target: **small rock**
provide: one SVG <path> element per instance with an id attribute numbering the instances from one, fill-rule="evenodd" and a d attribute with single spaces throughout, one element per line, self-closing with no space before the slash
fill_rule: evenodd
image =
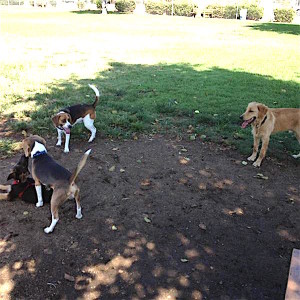
<path id="1" fill-rule="evenodd" d="M 43 252 L 48 255 L 52 255 L 52 253 L 53 253 L 51 249 L 44 249 L 44 251 Z"/>
<path id="2" fill-rule="evenodd" d="M 75 280 L 74 276 L 68 275 L 70 274 L 65 273 L 64 276 L 65 279 L 69 281 L 74 282 Z"/>

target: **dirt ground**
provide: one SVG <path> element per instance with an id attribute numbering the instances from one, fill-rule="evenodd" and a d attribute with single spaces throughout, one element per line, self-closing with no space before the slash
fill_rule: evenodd
<path id="1" fill-rule="evenodd" d="M 218 299 L 284 299 L 292 248 L 300 248 L 300 198 L 299 193 L 300 163 L 287 155 L 281 160 L 266 159 L 259 170 L 250 165 L 243 165 L 242 161 L 246 159 L 237 152 L 221 146 L 197 141 L 178 141 L 160 136 L 145 137 L 135 141 L 112 141 L 99 138 L 92 145 L 92 153 L 78 180 L 82 197 L 83 217 L 80 221 L 75 218 L 75 201 L 67 201 L 60 210 L 60 219 L 53 233 L 48 235 L 42 229 L 50 224 L 49 204 L 39 208 L 19 201 L 11 202 L 0 201 L 0 299 Z M 54 158 L 69 169 L 74 169 L 82 154 L 88 147 L 86 141 L 71 140 L 71 152 L 67 155 L 54 146 L 56 140 L 49 140 L 47 148 Z M 9 171 L 20 155 L 1 161 L 0 183 L 5 183 Z M 256 178 L 257 173 L 261 173 L 269 179 Z"/>

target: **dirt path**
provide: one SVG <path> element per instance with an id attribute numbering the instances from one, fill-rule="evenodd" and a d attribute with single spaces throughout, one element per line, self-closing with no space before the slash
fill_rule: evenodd
<path id="1" fill-rule="evenodd" d="M 52 235 L 43 234 L 43 228 L 50 224 L 49 204 L 40 208 L 20 202 L 0 202 L 0 299 L 25 299 L 217 299 L 283 299 L 287 280 L 290 257 L 293 248 L 300 248 L 300 198 L 299 193 L 300 163 L 288 157 L 278 162 L 266 158 L 260 170 L 240 164 L 244 158 L 236 152 L 196 141 L 192 142 L 168 140 L 162 136 L 151 139 L 145 138 L 135 141 L 116 142 L 100 139 L 93 145 L 93 152 L 79 179 L 83 209 L 83 219 L 75 220 L 75 203 L 69 200 L 60 211 L 60 220 Z M 74 169 L 83 152 L 88 146 L 86 142 L 71 141 L 72 150 L 68 156 L 53 146 L 55 141 L 51 140 L 48 149 L 52 156 L 70 169 Z M 0 182 L 4 182 L 11 166 L 19 157 L 1 161 Z M 258 172 L 266 176 L 268 180 L 254 178 Z"/>

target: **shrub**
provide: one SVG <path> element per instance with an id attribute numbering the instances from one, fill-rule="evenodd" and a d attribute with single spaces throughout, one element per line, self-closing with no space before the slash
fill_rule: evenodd
<path id="1" fill-rule="evenodd" d="M 211 9 L 213 10 L 213 18 L 224 18 L 224 6 L 218 5 L 210 5 L 206 8 Z"/>
<path id="2" fill-rule="evenodd" d="M 216 18 L 235 19 L 236 17 L 236 13 L 237 7 L 235 6 L 228 6 L 214 5 L 210 5 L 206 8 L 214 10 L 213 11 L 213 17 Z M 263 9 L 257 6 L 257 5 L 252 4 L 250 5 L 243 5 L 239 7 L 238 8 L 238 19 L 240 16 L 240 9 L 247 9 L 247 19 L 252 20 L 258 20 L 262 18 L 263 14 Z"/>
<path id="3" fill-rule="evenodd" d="M 274 12 L 275 22 L 280 22 L 291 23 L 293 20 L 295 13 L 293 9 L 275 9 Z"/>
<path id="4" fill-rule="evenodd" d="M 115 2 L 115 6 L 118 11 L 118 12 L 129 13 L 133 12 L 135 8 L 135 1 L 131 0 L 118 0 Z"/>
<path id="5" fill-rule="evenodd" d="M 171 15 L 172 13 L 172 6 L 171 2 L 148 1 L 147 1 L 145 4 L 146 10 L 147 13 L 151 14 L 164 15 L 162 14 Z M 181 3 L 174 3 L 173 11 L 174 15 L 179 16 L 192 16 L 195 11 L 195 5 L 183 2 Z"/>
<path id="6" fill-rule="evenodd" d="M 259 20 L 263 17 L 263 8 L 257 6 L 258 5 L 251 5 L 242 7 L 246 9 L 247 9 L 247 19 L 252 20 L 258 21 Z"/>
<path id="7" fill-rule="evenodd" d="M 223 18 L 228 19 L 235 19 L 236 17 L 237 7 L 235 6 L 225 6 L 224 9 L 224 14 Z"/>
<path id="8" fill-rule="evenodd" d="M 164 2 L 148 1 L 145 4 L 146 12 L 150 14 L 162 15 L 165 14 L 170 14 L 169 10 L 171 10 L 171 3 Z"/>
<path id="9" fill-rule="evenodd" d="M 192 16 L 195 10 L 195 6 L 193 4 L 185 3 L 177 3 L 179 4 L 174 4 L 174 15 L 179 16 Z"/>

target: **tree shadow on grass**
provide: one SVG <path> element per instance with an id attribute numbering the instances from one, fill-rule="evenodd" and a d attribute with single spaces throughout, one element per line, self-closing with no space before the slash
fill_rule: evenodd
<path id="1" fill-rule="evenodd" d="M 116 138 L 131 138 L 134 134 L 145 133 L 166 133 L 176 135 L 185 135 L 189 134 L 206 135 L 208 140 L 224 143 L 238 148 L 243 154 L 247 154 L 251 151 L 252 139 L 250 128 L 241 130 L 239 116 L 243 113 L 249 102 L 254 101 L 261 102 L 271 107 L 297 107 L 299 103 L 299 85 L 294 82 L 276 80 L 270 77 L 238 71 L 232 71 L 216 68 L 201 71 L 201 66 L 192 66 L 187 64 L 159 65 L 152 66 L 146 65 L 132 65 L 120 63 L 112 63 L 108 69 L 96 75 L 95 80 L 72 78 L 68 81 L 57 81 L 48 86 L 49 94 L 35 94 L 31 100 L 38 102 L 38 110 L 31 113 L 31 123 L 14 122 L 14 128 L 19 131 L 26 129 L 42 134 L 51 132 L 55 133 L 50 117 L 61 108 L 78 103 L 92 102 L 94 97 L 93 91 L 88 87 L 89 82 L 95 84 L 101 92 L 100 102 L 97 107 L 97 113 L 96 126 L 103 135 Z M 272 136 L 269 151 L 270 155 L 280 156 L 287 151 L 295 154 L 299 148 L 298 143 L 290 132 Z M 75 126 L 72 136 L 87 136 L 83 126 Z"/>
<path id="2" fill-rule="evenodd" d="M 266 23 L 260 23 L 262 24 L 249 25 L 248 27 L 252 28 L 253 29 L 263 31 L 269 31 L 278 33 L 283 34 L 300 35 L 300 27 L 299 25 L 291 24 L 286 24 Z"/>

